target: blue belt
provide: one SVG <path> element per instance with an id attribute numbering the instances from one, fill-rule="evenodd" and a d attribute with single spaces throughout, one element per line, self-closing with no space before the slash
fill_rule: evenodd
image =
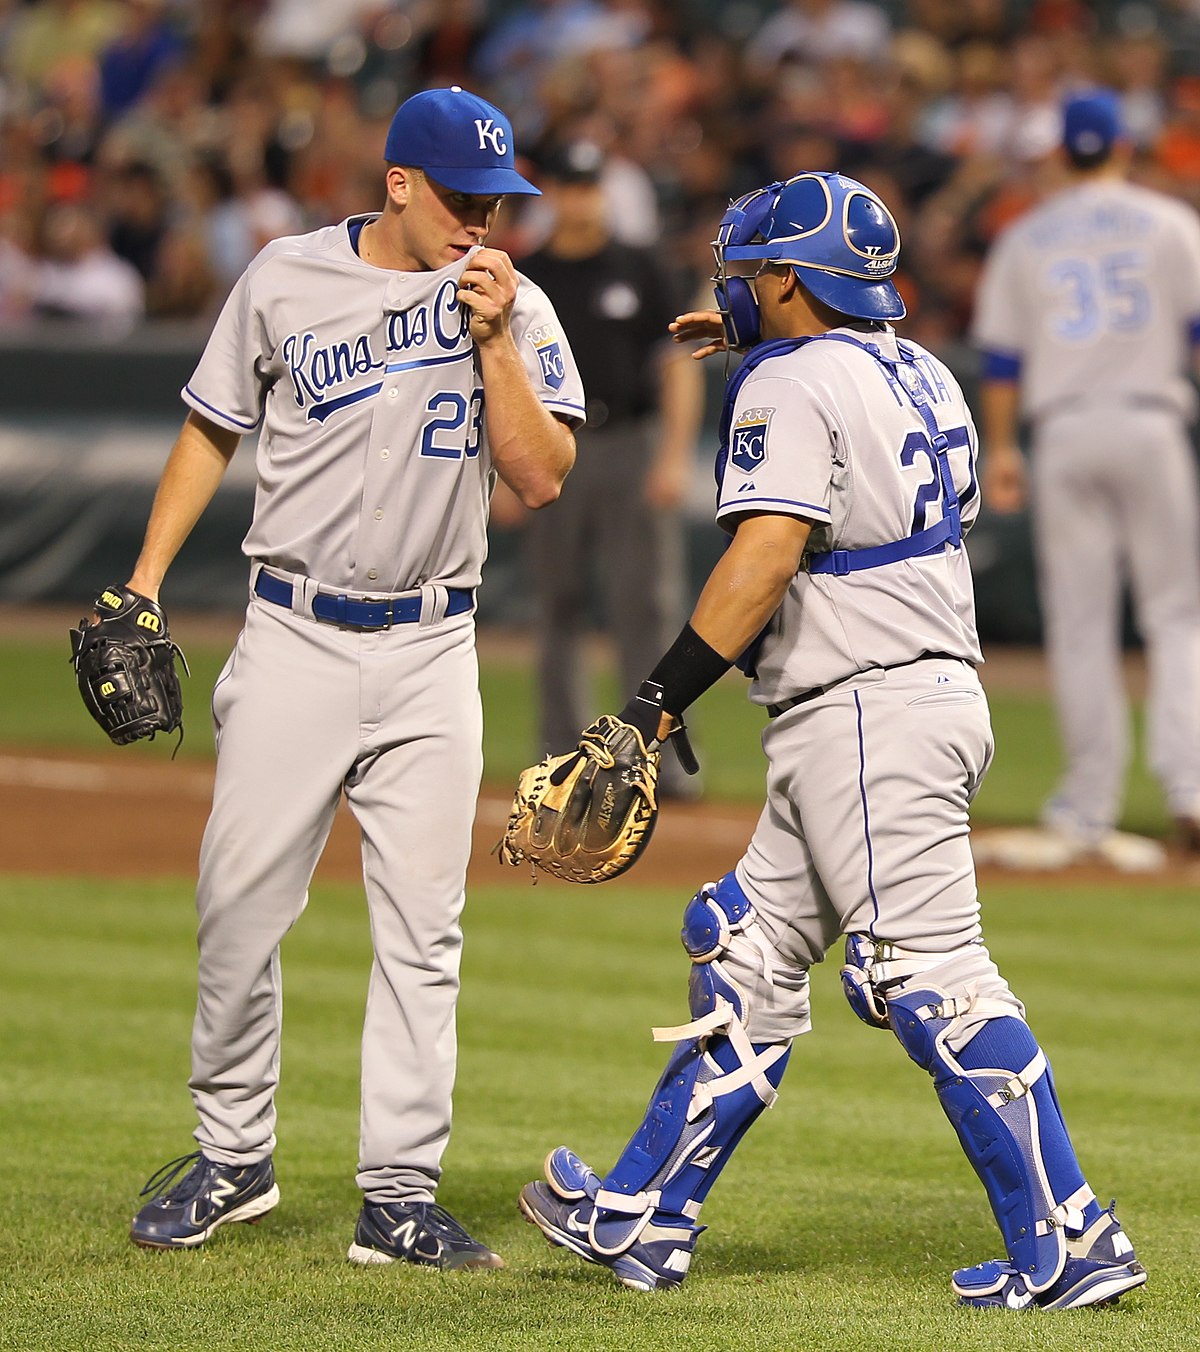
<path id="1" fill-rule="evenodd" d="M 398 624 L 417 622 L 421 617 L 422 596 L 414 595 L 378 601 L 354 599 L 341 594 L 316 593 L 311 602 L 312 614 L 319 620 L 361 630 L 382 629 Z M 258 596 L 273 603 L 291 608 L 293 597 L 293 584 L 261 570 L 253 588 Z M 474 604 L 474 592 L 468 589 L 447 588 L 448 602 L 445 613 L 448 618 L 470 611 Z"/>

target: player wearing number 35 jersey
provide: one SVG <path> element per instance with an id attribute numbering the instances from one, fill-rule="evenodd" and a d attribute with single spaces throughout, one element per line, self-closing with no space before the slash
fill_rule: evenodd
<path id="1" fill-rule="evenodd" d="M 473 611 L 484 556 L 489 495 L 498 474 L 528 508 L 552 502 L 575 456 L 571 427 L 583 420 L 583 388 L 549 300 L 485 242 L 505 194 L 538 192 L 515 170 L 511 128 L 500 110 L 459 88 L 424 91 L 402 104 L 388 129 L 384 209 L 266 247 L 235 286 L 183 396 L 192 409 L 163 476 L 131 587 L 154 598 L 168 566 L 211 496 L 242 434 L 258 429 L 256 509 L 243 547 L 250 560 L 250 598 L 244 629 L 216 687 L 213 704 L 218 753 L 213 807 L 202 845 L 199 882 L 199 996 L 193 1033 L 191 1085 L 199 1149 L 152 1177 L 131 1231 L 135 1243 L 158 1248 L 196 1247 L 225 1222 L 258 1219 L 279 1200 L 272 1163 L 281 1030 L 280 941 L 305 908 L 309 882 L 343 794 L 361 829 L 364 879 L 374 952 L 363 1030 L 358 1184 L 365 1196 L 349 1258 L 364 1263 L 403 1261 L 443 1268 L 500 1266 L 500 1259 L 434 1201 L 450 1127 L 464 883 L 483 756 Z"/>
<path id="2" fill-rule="evenodd" d="M 1016 435 L 1021 414 L 1032 425 L 1030 496 L 1046 644 L 1067 767 L 1043 817 L 1071 854 L 1094 852 L 1120 866 L 1136 866 L 1139 842 L 1115 832 L 1128 757 L 1128 717 L 1120 674 L 1122 587 L 1128 581 L 1149 660 L 1148 752 L 1187 850 L 1200 853 L 1200 492 L 1187 424 L 1194 417 L 1195 395 L 1186 373 L 1200 334 L 1200 220 L 1190 205 L 1123 180 L 1130 156 L 1115 95 L 1099 90 L 1069 99 L 1064 107 L 1064 152 L 1072 182 L 1010 227 L 996 242 L 982 275 L 973 334 L 983 353 L 983 476 L 985 500 L 993 510 L 1013 510 L 1025 504 L 1025 470 Z"/>
<path id="3" fill-rule="evenodd" d="M 701 355 L 732 345 L 747 353 L 727 387 L 718 460 L 718 519 L 732 537 L 682 633 L 621 716 L 645 720 L 644 733 L 664 737 L 683 710 L 740 657 L 756 671 L 750 697 L 766 708 L 767 800 L 745 854 L 721 879 L 703 884 L 685 909 L 682 942 L 692 961 L 689 1022 L 655 1033 L 675 1045 L 640 1126 L 603 1178 L 563 1146 L 548 1155 L 545 1180 L 526 1185 L 519 1204 L 552 1242 L 611 1269 L 626 1286 L 650 1291 L 683 1282 L 701 1229 L 700 1211 L 717 1175 L 782 1082 L 794 1039 L 810 1031 L 809 972 L 844 935 L 843 989 L 854 1012 L 871 1026 L 890 1029 L 910 1058 L 931 1075 L 935 1092 L 986 1192 L 1006 1247 L 1005 1257 L 955 1272 L 952 1287 L 964 1305 L 1056 1309 L 1108 1301 L 1146 1280 L 1120 1225 L 1086 1184 L 1063 1121 L 1048 1064 L 1013 993 L 985 947 L 969 837 L 968 809 L 993 757 L 989 710 L 975 670 L 980 657 L 964 536 L 978 510 L 974 428 L 960 389 L 944 364 L 891 329 L 905 309 L 893 282 L 900 237 L 887 207 L 865 186 L 838 174 L 807 173 L 749 194 L 729 207 L 716 240 L 718 316 L 707 311 L 679 317 L 676 336 L 706 338 Z"/>

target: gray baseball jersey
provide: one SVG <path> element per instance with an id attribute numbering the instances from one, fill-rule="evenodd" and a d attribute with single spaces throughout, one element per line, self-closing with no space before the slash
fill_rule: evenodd
<path id="1" fill-rule="evenodd" d="M 911 402 L 895 393 L 876 360 L 848 344 L 825 339 L 769 360 L 752 372 L 740 388 L 733 413 L 730 451 L 719 495 L 717 519 L 724 522 L 749 508 L 800 516 L 813 522 L 810 550 L 854 549 L 899 539 L 938 520 L 943 509 L 938 474 L 925 423 Z M 798 574 L 773 621 L 759 656 L 752 699 L 769 706 L 813 688 L 829 686 L 866 669 L 891 667 L 929 653 L 945 653 L 975 664 L 982 660 L 975 628 L 970 568 L 963 550 L 949 550 L 843 576 Z M 975 520 L 978 509 L 974 464 L 978 438 L 960 388 L 944 364 L 914 344 L 906 344 L 916 357 L 936 422 L 949 438 L 949 455 L 965 528 Z M 894 334 L 868 334 L 886 355 L 897 356 Z"/>
<path id="2" fill-rule="evenodd" d="M 1185 424 L 1194 414 L 1195 394 L 1187 375 L 1190 353 L 1200 334 L 1200 219 L 1184 203 L 1110 176 L 1066 189 L 1012 225 L 994 246 L 981 280 L 973 333 L 994 378 L 1020 379 L 1022 407 L 1033 424 L 1032 513 L 1047 650 L 1068 766 L 1043 815 L 1050 824 L 1089 844 L 1102 839 L 1118 820 L 1129 753 L 1128 713 L 1120 676 L 1119 618 L 1123 580 L 1128 575 L 1152 673 L 1148 705 L 1149 758 L 1175 815 L 1200 817 L 1200 502 L 1194 458 Z"/>
<path id="3" fill-rule="evenodd" d="M 462 906 L 476 796 L 482 768 L 481 717 L 471 598 L 485 556 L 487 504 L 493 480 L 484 415 L 484 386 L 457 285 L 465 260 L 434 272 L 400 273 L 365 264 L 355 252 L 352 232 L 366 217 L 269 244 L 235 286 L 183 396 L 192 407 L 224 428 L 247 433 L 260 425 L 256 510 L 243 547 L 253 561 L 248 619 L 213 694 L 218 756 L 213 808 L 203 840 L 197 897 L 200 920 L 200 990 L 193 1035 L 191 1088 L 199 1119 L 196 1137 L 208 1158 L 238 1165 L 264 1158 L 274 1147 L 281 1011 L 279 942 L 306 905 L 307 888 L 343 793 L 363 832 L 363 871 L 375 953 L 365 1014 L 359 1184 L 372 1202 L 432 1200 L 450 1127 Z M 545 294 L 521 278 L 511 328 L 536 395 L 554 413 L 581 421 L 584 392 L 569 348 Z M 344 606 L 381 597 L 401 605 L 402 620 L 355 629 Z"/>
<path id="4" fill-rule="evenodd" d="M 973 328 L 974 342 L 990 352 L 1009 354 L 1020 361 L 1023 410 L 1035 420 L 1067 405 L 1087 401 L 1101 391 L 1110 400 L 1123 397 L 1162 404 L 1190 417 L 1195 395 L 1185 376 L 1191 342 L 1200 323 L 1200 221 L 1190 207 L 1165 195 L 1113 178 L 1068 188 L 1019 220 L 1000 237 L 988 260 L 978 290 Z"/>
<path id="5" fill-rule="evenodd" d="M 431 582 L 466 588 L 477 586 L 486 550 L 487 504 L 493 482 L 483 412 L 483 397 L 466 310 L 455 297 L 466 259 L 434 272 L 404 273 L 380 269 L 358 258 L 347 231 L 365 217 L 268 244 L 234 288 L 183 396 L 198 412 L 230 430 L 249 433 L 264 421 L 258 448 L 258 486 L 253 523 L 243 545 L 246 554 L 339 588 L 381 593 L 401 591 Z M 511 327 L 534 387 L 547 407 L 576 421 L 583 418 L 583 385 L 551 304 L 539 287 L 522 277 Z"/>

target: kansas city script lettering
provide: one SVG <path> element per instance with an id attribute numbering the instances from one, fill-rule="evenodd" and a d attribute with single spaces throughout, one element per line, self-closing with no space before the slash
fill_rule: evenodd
<path id="1" fill-rule="evenodd" d="M 385 315 L 383 352 L 377 355 L 372 346 L 372 333 L 363 333 L 350 339 L 321 344 L 311 329 L 286 336 L 279 350 L 292 381 L 297 407 L 328 404 L 332 393 L 364 376 L 389 369 L 394 354 L 411 353 L 417 361 L 425 348 L 448 353 L 462 348 L 469 329 L 469 312 L 458 303 L 456 282 L 447 280 L 439 289 L 432 303 Z M 364 396 L 377 390 L 378 383 L 361 391 Z"/>

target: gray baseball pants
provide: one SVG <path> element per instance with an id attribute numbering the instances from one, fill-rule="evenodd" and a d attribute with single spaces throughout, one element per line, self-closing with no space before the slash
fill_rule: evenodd
<path id="1" fill-rule="evenodd" d="M 981 937 L 980 908 L 969 838 L 969 806 L 992 760 L 993 742 L 987 702 L 975 670 L 965 661 L 930 657 L 899 667 L 862 673 L 770 721 L 762 737 L 769 764 L 767 801 L 747 850 L 735 873 L 771 943 L 775 970 L 771 977 L 737 974 L 754 984 L 749 1032 L 753 1041 L 782 1041 L 809 1030 L 809 967 L 821 961 L 843 933 L 859 932 L 929 953 L 953 952 Z M 1008 992 L 1002 980 L 994 976 L 995 990 L 981 987 L 984 994 Z"/>
<path id="2" fill-rule="evenodd" d="M 1129 717 L 1120 664 L 1123 584 L 1128 581 L 1148 663 L 1147 757 L 1174 814 L 1200 814 L 1200 493 L 1193 450 L 1178 416 L 1165 408 L 1100 403 L 1074 407 L 1038 423 L 1032 455 L 1032 509 L 1047 653 L 1067 765 L 1049 816 L 1085 838 L 1099 838 L 1118 821 L 1129 754 Z"/>
<path id="3" fill-rule="evenodd" d="M 199 985 L 190 1086 L 200 1122 L 195 1135 L 206 1156 L 238 1165 L 266 1157 L 276 1144 L 274 1095 L 279 1075 L 281 1016 L 280 942 L 305 908 L 310 881 L 343 791 L 361 829 L 364 884 L 374 951 L 362 1040 L 361 1131 L 358 1184 L 373 1201 L 432 1201 L 449 1132 L 456 1061 L 455 1011 L 462 935 L 459 927 L 474 812 L 482 769 L 482 721 L 472 615 L 443 619 L 445 589 L 427 587 L 422 621 L 369 633 L 340 628 L 305 615 L 299 597 L 294 612 L 252 596 L 243 631 L 213 693 L 218 755 L 212 812 L 202 842 L 198 889 Z"/>

